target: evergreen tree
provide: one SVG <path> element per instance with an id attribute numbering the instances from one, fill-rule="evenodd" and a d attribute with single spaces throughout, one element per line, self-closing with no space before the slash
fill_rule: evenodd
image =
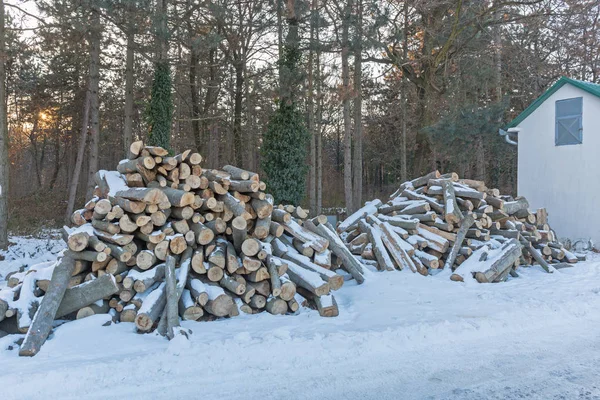
<path id="1" fill-rule="evenodd" d="M 281 68 L 281 96 L 278 108 L 270 120 L 263 138 L 262 155 L 262 166 L 267 175 L 269 190 L 273 195 L 277 203 L 285 203 L 298 204 L 304 196 L 305 184 L 308 168 L 306 164 L 307 148 L 310 137 L 302 114 L 297 108 L 296 95 L 299 91 L 301 78 L 298 66 L 301 58 L 301 53 L 299 49 L 298 22 L 294 9 L 294 4 L 292 0 L 287 19 L 289 30 L 283 50 L 280 62 Z"/>

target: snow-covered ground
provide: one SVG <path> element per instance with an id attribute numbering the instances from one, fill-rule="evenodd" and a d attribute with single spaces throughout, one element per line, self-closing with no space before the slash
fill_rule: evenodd
<path id="1" fill-rule="evenodd" d="M 15 271 L 21 271 L 32 265 L 56 259 L 59 252 L 64 249 L 64 243 L 61 239 L 57 231 L 46 231 L 39 238 L 28 237 L 12 236 L 8 239 L 11 245 L 7 251 L 0 251 L 0 289 L 5 285 L 5 278 L 8 273 Z"/>
<path id="2" fill-rule="evenodd" d="M 600 399 L 600 257 L 550 275 L 537 268 L 521 269 L 519 278 L 499 284 L 452 283 L 444 273 L 427 278 L 407 272 L 376 273 L 363 285 L 348 284 L 334 294 L 341 309 L 338 318 L 320 318 L 316 312 L 304 309 L 296 316 L 246 315 L 222 321 L 183 324 L 193 331 L 190 342 L 180 341 L 168 342 L 160 336 L 135 334 L 133 324 L 102 326 L 108 319 L 104 316 L 96 316 L 66 324 L 58 328 L 35 358 L 19 358 L 13 337 L 0 338 L 0 386 L 3 399 L 70 398 L 125 399 L 282 399 Z M 0 271 L 8 270 L 11 260 L 0 263 Z"/>

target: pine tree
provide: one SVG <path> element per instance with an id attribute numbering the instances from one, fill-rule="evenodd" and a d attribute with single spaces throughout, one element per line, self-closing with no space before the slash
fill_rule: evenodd
<path id="1" fill-rule="evenodd" d="M 301 53 L 299 49 L 298 24 L 294 9 L 294 1 L 290 1 L 291 6 L 289 10 L 287 19 L 289 30 L 280 61 L 281 69 L 281 96 L 278 108 L 270 120 L 263 138 L 262 155 L 262 166 L 266 173 L 269 190 L 275 198 L 275 202 L 298 204 L 304 196 L 305 184 L 308 168 L 306 164 L 307 148 L 310 136 L 305 124 L 304 115 L 297 109 L 296 95 L 299 91 L 301 75 L 298 67 L 301 57 Z"/>

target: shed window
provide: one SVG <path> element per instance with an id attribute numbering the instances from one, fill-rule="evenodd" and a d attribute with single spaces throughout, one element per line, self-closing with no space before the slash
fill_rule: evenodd
<path id="1" fill-rule="evenodd" d="M 583 131 L 582 120 L 582 104 L 583 100 L 582 96 L 577 98 L 566 99 L 556 101 L 555 141 L 556 146 L 579 144 L 582 144 L 582 135 Z"/>

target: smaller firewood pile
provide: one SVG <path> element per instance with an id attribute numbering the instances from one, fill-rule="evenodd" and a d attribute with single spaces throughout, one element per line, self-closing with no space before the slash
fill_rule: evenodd
<path id="1" fill-rule="evenodd" d="M 550 274 L 554 269 L 569 267 L 586 256 L 571 253 L 558 241 L 554 232 L 548 224 L 546 210 L 542 208 L 534 212 L 529 211 L 528 201 L 522 197 L 515 198 L 500 194 L 498 189 L 490 189 L 481 181 L 460 179 L 456 173 L 441 175 L 437 170 L 426 175 L 401 184 L 386 204 L 379 200 L 368 201 L 365 206 L 350 216 L 337 227 L 338 231 L 352 253 L 362 258 L 363 263 L 372 265 L 380 270 L 408 269 L 423 275 L 434 274 L 445 268 L 451 272 L 451 280 L 462 281 L 473 278 L 479 282 L 502 282 L 509 276 L 517 277 L 517 268 L 537 264 Z"/>
<path id="2" fill-rule="evenodd" d="M 272 314 L 292 313 L 298 310 L 300 302 L 318 310 L 322 317 L 338 316 L 337 304 L 331 292 L 340 288 L 347 278 L 363 283 L 363 267 L 347 248 L 323 215 L 310 219 L 306 210 L 290 205 L 274 206 L 273 197 L 265 192 L 266 187 L 257 174 L 232 166 L 224 166 L 222 170 L 204 169 L 200 166 L 203 157 L 188 150 L 173 157 L 164 149 L 135 142 L 131 146 L 129 159 L 122 160 L 115 171 L 99 171 L 96 176 L 95 196 L 71 217 L 76 228 L 63 227 L 63 237 L 68 247 L 56 263 L 38 265 L 8 278 L 8 287 L 0 293 L 0 331 L 27 333 L 19 354 L 35 355 L 50 332 L 54 320 L 81 318 L 100 313 L 111 313 L 114 322 L 133 322 L 139 332 L 156 331 L 171 338 L 183 331 L 177 328 L 180 320 L 208 320 L 266 311 Z"/>

